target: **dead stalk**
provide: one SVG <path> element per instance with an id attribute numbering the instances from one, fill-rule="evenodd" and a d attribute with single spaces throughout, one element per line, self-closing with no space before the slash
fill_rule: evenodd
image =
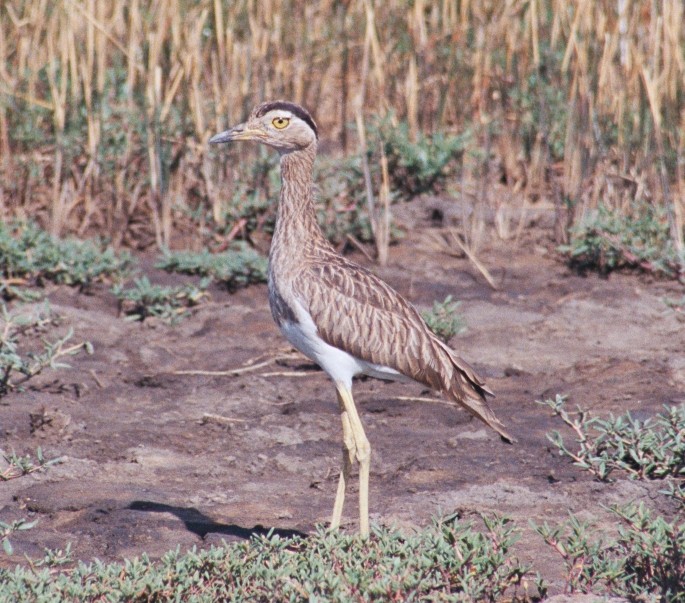
<path id="1" fill-rule="evenodd" d="M 223 208 L 216 191 L 232 190 L 232 176 L 205 155 L 208 135 L 240 120 L 257 99 L 287 97 L 311 107 L 322 130 L 346 144 L 346 117 L 354 115 L 361 153 L 366 156 L 365 120 L 391 112 L 408 123 L 412 135 L 423 129 L 463 131 L 473 124 L 496 125 L 475 151 L 487 154 L 463 178 L 480 202 L 493 209 L 491 164 L 501 161 L 516 192 L 526 195 L 523 206 L 557 197 L 572 207 L 571 223 L 600 202 L 622 208 L 634 190 L 614 185 L 609 180 L 626 176 L 641 183 L 640 195 L 667 209 L 675 249 L 684 250 L 683 136 L 685 72 L 685 6 L 681 0 L 624 0 L 606 3 L 576 0 L 571 11 L 565 0 L 512 1 L 497 3 L 419 1 L 411 3 L 349 0 L 342 9 L 329 3 L 247 3 L 118 0 L 7 3 L 0 12 L 0 198 L 5 214 L 40 216 L 53 233 L 97 231 L 119 241 L 130 240 L 134 229 L 143 230 L 160 245 L 167 244 L 177 223 L 198 212 L 221 224 Z M 387 176 L 380 165 L 382 182 L 371 183 L 371 167 L 365 159 L 363 169 L 379 262 L 386 259 L 385 209 Z M 539 124 L 565 119 L 547 107 L 530 82 L 546 79 L 544 93 L 563 87 L 567 127 L 555 160 Z M 536 121 L 544 138 L 524 140 L 520 127 L 526 119 Z M 514 90 L 533 106 L 523 113 L 500 93 Z M 482 225 L 475 220 L 463 239 L 473 254 Z M 563 172 L 562 187 L 549 181 L 557 162 Z M 28 131 L 16 137 L 17 122 Z M 500 223 L 501 232 L 510 236 L 508 225 Z"/>

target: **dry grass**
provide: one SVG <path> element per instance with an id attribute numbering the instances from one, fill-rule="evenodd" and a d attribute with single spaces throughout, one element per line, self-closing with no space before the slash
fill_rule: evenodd
<path id="1" fill-rule="evenodd" d="M 466 0 L 387 0 L 381 4 L 370 0 L 333 1 L 271 0 L 266 2 L 205 0 L 11 0 L 0 7 L 0 208 L 4 216 L 35 216 L 53 232 L 102 233 L 119 243 L 141 246 L 171 244 L 173 239 L 220 223 L 245 168 L 215 159 L 205 143 L 210 135 L 243 118 L 255 101 L 285 97 L 313 108 L 325 137 L 342 153 L 359 148 L 349 124 L 392 113 L 395 119 L 407 121 L 411 132 L 473 130 L 472 146 L 454 190 L 468 192 L 478 206 L 490 206 L 501 216 L 501 203 L 553 202 L 558 208 L 559 237 L 600 200 L 613 207 L 627 206 L 634 197 L 667 207 L 674 246 L 682 250 L 685 206 L 685 16 L 682 0 L 512 0 L 477 2 Z M 491 198 L 489 182 L 503 179 L 513 190 L 504 201 Z M 500 235 L 512 229 L 499 222 Z"/>

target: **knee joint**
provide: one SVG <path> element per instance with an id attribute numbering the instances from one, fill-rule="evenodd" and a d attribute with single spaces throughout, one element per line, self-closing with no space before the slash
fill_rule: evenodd
<path id="1" fill-rule="evenodd" d="M 371 452 L 371 448 L 368 439 L 364 439 L 361 441 L 356 443 L 356 455 L 357 461 L 361 463 L 368 462 L 370 458 Z"/>

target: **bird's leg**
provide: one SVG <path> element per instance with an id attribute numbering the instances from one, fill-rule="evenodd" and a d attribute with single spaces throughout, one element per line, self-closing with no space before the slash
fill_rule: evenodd
<path id="1" fill-rule="evenodd" d="M 354 457 L 360 463 L 359 474 L 359 517 L 360 533 L 362 537 L 368 537 L 369 533 L 368 500 L 368 489 L 371 451 L 369 442 L 366 436 L 353 399 L 350 389 L 339 382 L 336 386 L 338 398 L 343 416 L 343 426 L 347 420 L 351 434 L 350 443 L 345 439 L 345 444 L 350 460 Z M 334 510 L 334 520 L 338 502 L 337 498 Z M 345 470 L 345 464 L 343 464 L 343 474 Z M 343 498 L 344 496 L 344 483 L 343 485 Z M 340 505 L 342 512 L 342 501 Z M 341 488 L 339 483 L 339 493 Z"/>
<path id="2" fill-rule="evenodd" d="M 342 465 L 332 517 L 330 525 L 331 529 L 336 529 L 340 526 L 345 495 L 346 487 L 352 463 L 355 458 L 355 446 L 349 419 L 338 394 L 338 398 L 341 410 L 341 416 L 343 432 Z"/>

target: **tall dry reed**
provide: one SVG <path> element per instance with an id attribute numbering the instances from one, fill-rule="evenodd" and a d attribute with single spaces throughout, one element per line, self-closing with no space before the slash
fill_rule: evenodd
<path id="1" fill-rule="evenodd" d="M 685 192 L 685 17 L 682 0 L 455 0 L 375 1 L 236 0 L 8 0 L 0 9 L 0 205 L 4 216 L 35 216 L 56 234 L 98 232 L 121 242 L 142 246 L 171 244 L 188 216 L 203 212 L 219 224 L 241 168 L 220 165 L 205 145 L 210 135 L 243 118 L 255 101 L 285 97 L 310 107 L 334 152 L 351 152 L 357 149 L 349 124 L 391 114 L 395 120 L 406 120 L 412 132 L 473 130 L 473 161 L 459 186 L 471 187 L 478 202 L 496 206 L 509 202 L 483 191 L 492 182 L 504 180 L 525 204 L 548 201 L 557 205 L 565 229 L 600 201 L 626 209 L 636 196 L 667 207 L 673 242 L 682 249 Z"/>

